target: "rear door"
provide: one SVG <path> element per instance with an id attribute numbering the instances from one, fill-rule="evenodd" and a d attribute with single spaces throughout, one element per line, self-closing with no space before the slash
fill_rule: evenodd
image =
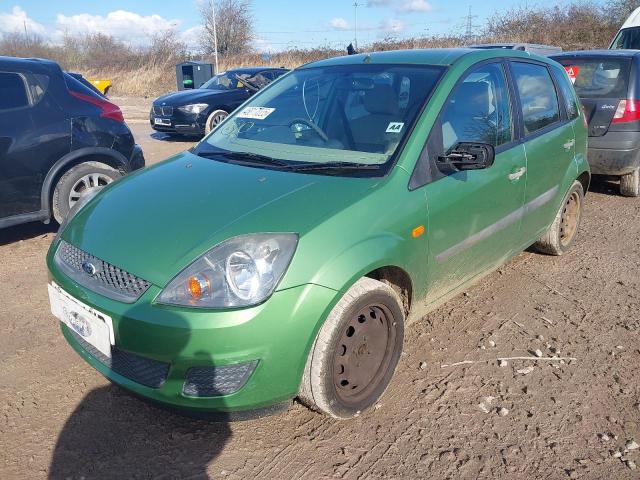
<path id="1" fill-rule="evenodd" d="M 632 62 L 630 57 L 586 57 L 581 56 L 570 58 L 561 58 L 557 61 L 564 66 L 583 105 L 588 124 L 588 137 L 599 137 L 606 134 L 614 122 L 614 117 L 621 102 L 630 98 L 629 89 Z M 620 114 L 624 113 L 625 104 L 621 110 Z"/>
<path id="2" fill-rule="evenodd" d="M 520 133 L 523 139 L 527 160 L 527 181 L 522 228 L 523 242 L 532 243 L 546 229 L 553 219 L 558 205 L 558 199 L 565 193 L 560 191 L 560 185 L 570 164 L 574 162 L 575 138 L 572 123 L 568 120 L 560 102 L 560 98 L 548 66 L 538 62 L 513 60 L 510 65 L 516 89 L 522 124 Z"/>

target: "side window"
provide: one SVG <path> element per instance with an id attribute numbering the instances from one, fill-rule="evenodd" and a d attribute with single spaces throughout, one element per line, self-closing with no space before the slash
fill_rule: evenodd
<path id="1" fill-rule="evenodd" d="M 558 101 L 555 87 L 546 67 L 541 65 L 518 62 L 512 62 L 512 68 L 521 102 L 525 134 L 528 135 L 559 121 L 560 117 Z"/>
<path id="2" fill-rule="evenodd" d="M 478 142 L 491 144 L 496 147 L 512 140 L 512 123 L 508 90 L 502 65 L 498 63 L 494 63 L 481 66 L 466 76 L 463 81 L 456 86 L 441 115 L 440 126 L 442 130 L 442 153 L 447 152 L 459 142 Z"/>
<path id="3" fill-rule="evenodd" d="M 22 76 L 16 73 L 0 72 L 0 92 L 3 92 L 0 96 L 0 111 L 26 107 L 29 105 L 29 99 L 27 93 L 25 82 Z"/>
<path id="4" fill-rule="evenodd" d="M 562 93 L 568 118 L 573 120 L 579 116 L 579 104 L 578 106 L 576 95 L 569 79 L 565 71 L 554 67 L 553 69 L 554 75 Z"/>

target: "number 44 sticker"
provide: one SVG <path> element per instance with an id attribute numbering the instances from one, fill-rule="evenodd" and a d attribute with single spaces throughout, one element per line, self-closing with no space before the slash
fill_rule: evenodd
<path id="1" fill-rule="evenodd" d="M 390 122 L 386 130 L 386 133 L 400 133 L 405 123 L 401 122 Z"/>

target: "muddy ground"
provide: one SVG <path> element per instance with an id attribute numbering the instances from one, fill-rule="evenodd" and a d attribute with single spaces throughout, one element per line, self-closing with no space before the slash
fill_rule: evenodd
<path id="1" fill-rule="evenodd" d="M 36 223 L 0 231 L 0 478 L 157 478 L 161 479 L 334 478 L 552 478 L 639 478 L 640 450 L 625 451 L 625 443 L 640 439 L 640 318 L 640 200 L 617 197 L 614 184 L 597 182 L 587 197 L 585 217 L 578 242 L 568 255 L 558 258 L 526 252 L 426 318 L 408 328 L 404 353 L 392 384 L 378 406 L 355 420 L 342 422 L 327 419 L 295 403 L 287 413 L 248 422 L 213 424 L 157 409 L 113 386 L 87 365 L 65 343 L 49 310 L 44 257 L 54 235 L 53 228 Z M 119 100 L 150 165 L 191 144 L 154 137 L 144 119 L 148 106 L 144 101 Z M 513 360 L 500 367 L 498 357 L 528 356 L 537 349 L 541 354 L 576 358 L 562 363 Z"/>

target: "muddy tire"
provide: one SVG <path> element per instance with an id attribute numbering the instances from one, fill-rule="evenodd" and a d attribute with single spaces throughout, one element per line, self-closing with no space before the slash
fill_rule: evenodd
<path id="1" fill-rule="evenodd" d="M 379 281 L 364 277 L 357 281 L 344 295 L 332 310 L 321 328 L 311 349 L 306 363 L 298 399 L 310 408 L 338 419 L 348 419 L 357 416 L 376 402 L 385 391 L 393 375 L 402 351 L 404 332 L 404 311 L 401 299 L 391 287 Z"/>
<path id="2" fill-rule="evenodd" d="M 216 110 L 211 113 L 207 119 L 205 126 L 205 134 L 208 134 L 214 129 L 228 116 L 228 112 L 224 110 Z"/>
<path id="3" fill-rule="evenodd" d="M 640 196 L 640 168 L 637 168 L 634 172 L 620 177 L 620 191 L 621 195 L 628 197 L 636 197 Z"/>
<path id="4" fill-rule="evenodd" d="M 55 220 L 60 224 L 63 222 L 73 205 L 86 193 L 90 190 L 101 188 L 121 177 L 121 173 L 105 164 L 97 162 L 85 162 L 73 167 L 63 174 L 58 181 L 53 192 L 52 205 L 52 213 Z"/>
<path id="5" fill-rule="evenodd" d="M 537 250 L 546 254 L 558 256 L 562 255 L 568 251 L 574 242 L 580 225 L 584 200 L 584 192 L 582 184 L 578 181 L 575 181 L 563 199 L 562 203 L 552 224 L 547 231 L 534 245 Z"/>

